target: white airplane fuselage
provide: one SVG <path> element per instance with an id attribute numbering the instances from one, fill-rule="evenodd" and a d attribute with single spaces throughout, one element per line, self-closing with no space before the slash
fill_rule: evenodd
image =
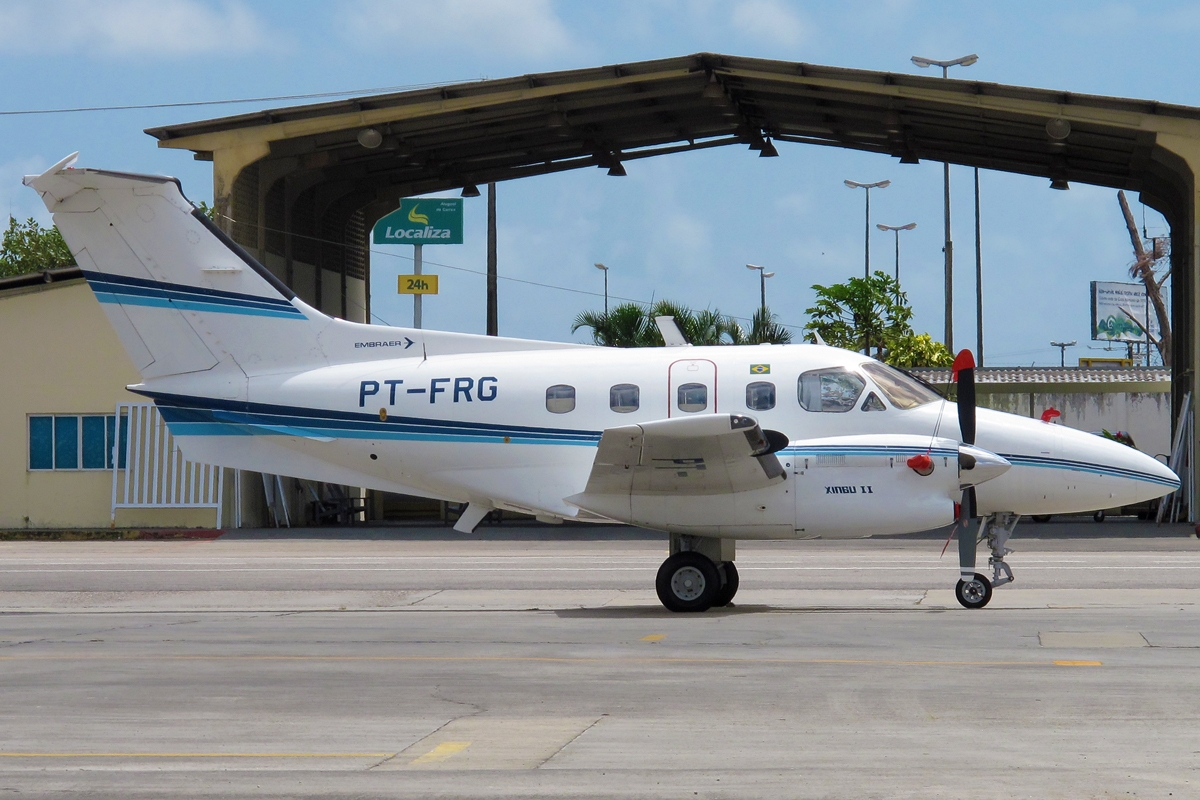
<path id="1" fill-rule="evenodd" d="M 602 432 L 608 428 L 684 416 L 731 412 L 756 419 L 762 428 L 783 432 L 792 444 L 778 453 L 788 480 L 764 488 L 714 497 L 653 497 L 617 520 L 665 530 L 735 538 L 848 537 L 919 531 L 952 523 L 960 496 L 957 458 L 943 446 L 932 476 L 917 475 L 898 455 L 813 440 L 855 436 L 886 446 L 888 437 L 919 437 L 918 451 L 935 440 L 959 440 L 956 405 L 943 399 L 899 409 L 859 366 L 872 360 L 852 352 L 812 344 L 634 349 L 580 348 L 377 360 L 250 378 L 246 402 L 205 395 L 202 377 L 167 378 L 132 387 L 155 398 L 188 456 L 201 461 L 462 502 L 477 502 L 552 518 L 597 519 L 564 499 L 584 491 Z M 1176 479 L 1169 469 L 1145 454 L 1094 435 L 1015 415 L 979 409 L 976 445 L 1011 462 L 1010 470 L 977 486 L 978 513 L 1061 514 L 1132 504 L 1172 490 Z M 808 411 L 801 406 L 797 382 L 801 373 L 840 366 L 859 376 L 865 386 L 847 411 Z M 706 386 L 706 408 L 690 412 L 679 409 L 678 387 L 686 383 Z M 619 385 L 638 387 L 638 407 L 624 414 L 610 408 L 610 388 Z M 547 410 L 547 390 L 554 386 L 574 387 L 575 407 L 563 414 Z M 748 407 L 747 385 L 773 383 L 775 407 L 758 410 Z M 862 405 L 872 391 L 881 402 L 868 411 Z"/>

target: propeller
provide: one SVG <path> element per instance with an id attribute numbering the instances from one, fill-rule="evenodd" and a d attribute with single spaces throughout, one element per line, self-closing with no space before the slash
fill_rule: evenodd
<path id="1" fill-rule="evenodd" d="M 952 378 L 957 384 L 957 407 L 961 437 L 964 444 L 974 445 L 976 436 L 976 415 L 975 364 L 972 353 L 964 348 L 957 354 L 952 365 Z M 968 575 L 967 564 L 973 574 L 976 542 L 969 529 L 969 521 L 977 516 L 976 488 L 972 485 L 964 488 L 959 508 L 958 523 L 956 527 L 959 536 L 960 564 L 964 578 Z"/>

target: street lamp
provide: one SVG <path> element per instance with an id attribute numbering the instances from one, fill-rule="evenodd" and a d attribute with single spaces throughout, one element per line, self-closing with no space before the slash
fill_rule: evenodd
<path id="1" fill-rule="evenodd" d="M 950 201 L 949 162 L 944 162 L 944 207 L 945 241 L 944 251 L 945 257 L 945 345 L 953 353 L 953 248 L 951 236 Z M 953 66 L 969 66 L 979 61 L 976 53 L 947 61 L 940 61 L 917 56 L 911 57 L 911 62 L 922 69 L 933 66 L 942 68 L 944 78 L 948 78 L 948 69 Z"/>
<path id="2" fill-rule="evenodd" d="M 862 188 L 866 190 L 866 208 L 865 231 L 865 278 L 869 279 L 870 275 L 869 240 L 870 216 L 870 208 L 869 193 L 872 188 L 885 188 L 890 185 L 890 180 L 885 180 L 873 183 L 862 183 L 849 180 L 844 180 L 845 185 L 850 188 Z"/>
<path id="3" fill-rule="evenodd" d="M 890 226 L 882 224 L 877 224 L 877 228 L 882 231 L 891 231 L 895 232 L 895 280 L 899 286 L 899 256 L 900 252 L 899 241 L 899 232 L 912 230 L 917 227 L 917 223 L 913 222 L 902 226 Z"/>
<path id="4" fill-rule="evenodd" d="M 604 273 L 604 305 L 605 313 L 607 316 L 609 310 L 608 295 L 608 267 L 601 263 L 596 263 L 593 265 Z"/>
<path id="5" fill-rule="evenodd" d="M 756 270 L 760 272 L 760 305 L 765 323 L 766 317 L 765 286 L 765 280 L 774 276 L 775 272 L 766 272 L 764 267 L 754 265 L 746 263 L 746 267 L 751 270 Z"/>

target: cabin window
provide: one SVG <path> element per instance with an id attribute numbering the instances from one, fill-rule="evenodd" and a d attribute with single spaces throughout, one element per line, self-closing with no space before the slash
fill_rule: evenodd
<path id="1" fill-rule="evenodd" d="M 614 411 L 620 413 L 630 413 L 638 410 L 640 403 L 640 390 L 638 386 L 633 384 L 620 384 L 610 387 L 610 408 Z"/>
<path id="2" fill-rule="evenodd" d="M 798 381 L 798 397 L 801 407 L 809 411 L 843 413 L 855 408 L 859 397 L 865 387 L 865 382 L 858 376 L 840 367 L 808 371 L 802 374 Z"/>
<path id="3" fill-rule="evenodd" d="M 870 411 L 883 411 L 887 409 L 878 396 L 874 392 L 870 392 L 861 406 L 861 410 L 865 412 Z"/>
<path id="4" fill-rule="evenodd" d="M 687 412 L 695 412 L 704 411 L 707 407 L 707 388 L 704 384 L 696 383 L 686 383 L 679 386 L 677 392 L 677 403 L 679 410 Z"/>
<path id="5" fill-rule="evenodd" d="M 774 384 L 769 382 L 754 382 L 747 385 L 746 390 L 746 407 L 752 410 L 769 410 L 774 408 L 776 404 L 776 388 Z"/>
<path id="6" fill-rule="evenodd" d="M 574 386 L 560 384 L 549 387 L 546 391 L 546 407 L 549 412 L 557 414 L 563 414 L 574 410 L 576 403 L 576 391 Z"/>
<path id="7" fill-rule="evenodd" d="M 876 361 L 862 363 L 861 368 L 877 385 L 895 408 L 908 409 L 941 399 L 937 393 L 908 374 Z"/>

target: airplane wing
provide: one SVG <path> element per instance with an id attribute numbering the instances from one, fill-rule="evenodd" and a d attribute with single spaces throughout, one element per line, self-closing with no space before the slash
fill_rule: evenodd
<path id="1" fill-rule="evenodd" d="M 660 420 L 608 429 L 603 432 L 585 492 L 565 498 L 567 502 L 582 508 L 609 508 L 617 498 L 624 498 L 624 506 L 628 505 L 630 495 L 720 495 L 759 489 L 785 479 L 785 471 L 774 453 L 788 445 L 787 436 L 774 431 L 765 431 L 750 417 L 731 414 L 713 414 Z"/>

